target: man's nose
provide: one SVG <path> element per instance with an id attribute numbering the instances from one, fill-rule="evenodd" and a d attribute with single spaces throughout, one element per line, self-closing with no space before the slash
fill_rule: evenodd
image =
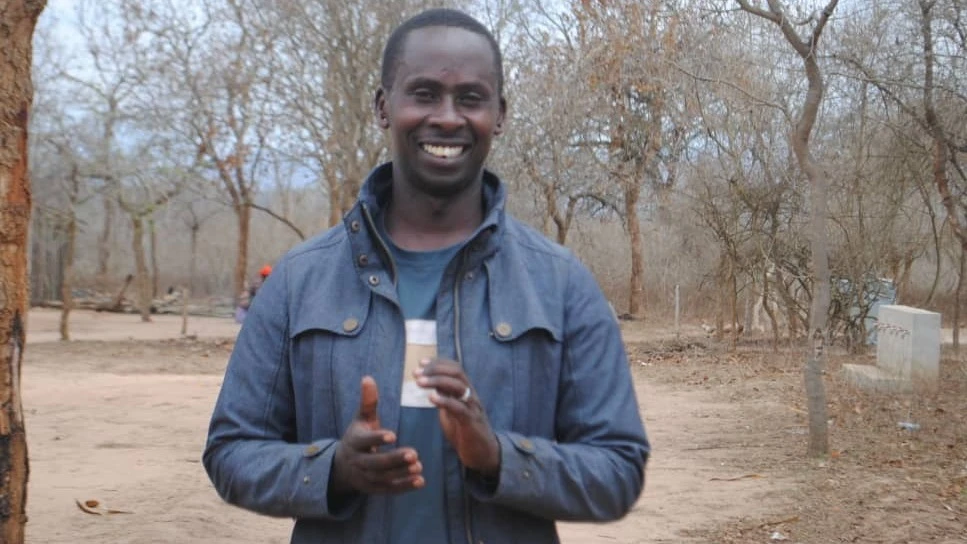
<path id="1" fill-rule="evenodd" d="M 456 100 L 452 97 L 446 97 L 440 101 L 438 106 L 433 112 L 430 119 L 432 125 L 444 130 L 454 130 L 463 126 L 465 122 L 464 118 L 460 113 L 457 107 Z"/>

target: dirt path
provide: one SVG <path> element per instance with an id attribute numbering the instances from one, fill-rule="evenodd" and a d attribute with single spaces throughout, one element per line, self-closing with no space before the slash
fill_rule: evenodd
<path id="1" fill-rule="evenodd" d="M 291 521 L 263 518 L 223 504 L 215 495 L 198 459 L 229 347 L 215 342 L 41 342 L 46 316 L 32 314 L 23 380 L 31 461 L 28 542 L 49 544 L 100 543 L 287 543 Z M 761 478 L 727 481 L 748 471 L 748 463 L 736 463 L 743 450 L 728 445 L 746 429 L 745 421 L 755 410 L 770 410 L 772 406 L 713 402 L 709 393 L 680 391 L 647 383 L 642 372 L 636 372 L 636 383 L 655 453 L 648 469 L 648 483 L 641 501 L 623 521 L 611 524 L 561 524 L 562 540 L 568 544 L 686 542 L 682 531 L 707 526 L 736 517 L 757 515 L 765 505 L 774 510 L 779 493 L 792 485 L 762 473 Z M 77 315 L 78 321 L 91 324 L 84 334 L 87 339 L 157 338 L 163 323 L 141 324 L 135 316 L 101 314 Z M 100 499 L 106 506 L 132 512 L 108 516 L 87 515 L 75 506 L 74 499 Z M 237 328 L 225 319 L 196 328 L 200 335 L 219 336 L 219 331 Z"/>
<path id="2" fill-rule="evenodd" d="M 154 315 L 150 323 L 141 322 L 139 315 L 86 311 L 72 311 L 70 321 L 71 340 L 84 341 L 162 340 L 179 337 L 182 324 L 182 317 L 174 315 Z M 60 311 L 51 309 L 32 309 L 28 316 L 28 334 L 27 343 L 55 342 L 60 340 L 59 328 Z M 224 338 L 236 336 L 240 327 L 233 320 L 209 317 L 189 316 L 187 333 L 202 338 Z"/>

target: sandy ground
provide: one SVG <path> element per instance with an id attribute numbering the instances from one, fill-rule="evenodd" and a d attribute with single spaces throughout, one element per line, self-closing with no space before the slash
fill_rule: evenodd
<path id="1" fill-rule="evenodd" d="M 223 504 L 215 494 L 199 461 L 208 421 L 231 343 L 212 339 L 232 337 L 238 328 L 230 320 L 190 317 L 189 331 L 197 340 L 179 340 L 180 317 L 157 315 L 154 323 L 141 323 L 137 316 L 75 311 L 72 326 L 75 342 L 57 342 L 57 312 L 41 310 L 30 313 L 23 385 L 31 463 L 27 541 L 38 544 L 112 543 L 288 543 L 290 520 L 269 519 Z M 561 524 L 562 539 L 567 544 L 687 542 L 694 530 L 787 507 L 797 482 L 753 464 L 747 458 L 748 445 L 734 438 L 748 432 L 748 414 L 782 411 L 782 407 L 766 399 L 727 401 L 700 388 L 681 388 L 649 382 L 646 361 L 634 361 L 636 386 L 655 453 L 648 467 L 646 492 L 627 518 L 614 524 Z M 97 499 L 105 506 L 129 513 L 100 516 L 83 513 L 75 504 L 76 499 Z"/>
<path id="2" fill-rule="evenodd" d="M 139 315 L 86 311 L 76 311 L 71 314 L 69 333 L 73 341 L 90 341 L 157 340 L 179 338 L 183 319 L 175 315 L 154 315 L 149 323 L 141 322 Z M 60 311 L 49 309 L 32 309 L 28 316 L 28 332 L 27 343 L 54 342 L 60 339 L 59 327 Z M 233 320 L 221 318 L 189 316 L 187 334 L 205 338 L 232 338 L 238 333 L 239 327 Z"/>

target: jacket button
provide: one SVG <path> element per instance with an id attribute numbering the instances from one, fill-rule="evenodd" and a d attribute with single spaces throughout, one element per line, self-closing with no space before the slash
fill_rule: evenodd
<path id="1" fill-rule="evenodd" d="M 310 483 L 310 478 L 309 476 L 305 476 L 303 479 L 303 483 L 307 485 Z"/>
<path id="2" fill-rule="evenodd" d="M 364 254 L 360 254 L 357 259 L 358 264 L 363 267 L 367 266 L 369 262 L 368 257 L 368 255 Z"/>
<path id="3" fill-rule="evenodd" d="M 524 470 L 522 473 L 523 480 L 524 479 L 530 479 L 531 475 L 530 471 L 528 470 Z"/>
<path id="4" fill-rule="evenodd" d="M 351 332 L 357 329 L 359 325 L 359 321 L 354 318 L 347 318 L 343 323 L 343 328 L 345 332 Z"/>
<path id="5" fill-rule="evenodd" d="M 470 271 L 465 274 L 465 280 L 469 281 L 473 280 L 474 276 L 474 272 Z"/>
<path id="6" fill-rule="evenodd" d="M 370 275 L 368 279 L 369 284 L 372 286 L 378 286 L 380 282 L 379 276 L 375 275 Z"/>
<path id="7" fill-rule="evenodd" d="M 354 233 L 356 233 L 360 231 L 361 227 L 360 222 L 357 220 L 353 220 L 350 224 L 350 230 Z"/>
<path id="8" fill-rule="evenodd" d="M 498 336 L 502 338 L 506 338 L 510 336 L 512 332 L 512 328 L 511 325 L 505 322 L 500 322 L 496 327 L 495 331 Z"/>

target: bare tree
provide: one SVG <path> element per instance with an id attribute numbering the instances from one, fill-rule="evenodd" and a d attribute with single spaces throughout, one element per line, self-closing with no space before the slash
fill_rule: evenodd
<path id="1" fill-rule="evenodd" d="M 620 2 L 575 2 L 572 9 L 578 21 L 576 40 L 584 55 L 596 68 L 587 81 L 599 100 L 598 125 L 585 133 L 585 144 L 598 147 L 601 164 L 609 174 L 608 184 L 617 189 L 621 204 L 621 213 L 628 236 L 631 271 L 628 313 L 636 319 L 644 316 L 644 244 L 641 224 L 640 197 L 649 188 L 661 197 L 662 187 L 674 179 L 673 170 L 662 164 L 668 149 L 677 149 L 689 131 L 683 122 L 689 108 L 684 95 L 676 92 L 678 84 L 670 62 L 683 46 L 680 23 L 682 15 L 671 5 L 661 0 L 644 2 L 627 0 Z M 659 55 L 653 44 L 661 44 L 662 51 Z"/>
<path id="2" fill-rule="evenodd" d="M 239 0 L 206 0 L 188 9 L 171 0 L 159 0 L 149 4 L 131 1 L 124 4 L 123 11 L 131 24 L 153 48 L 140 67 L 147 82 L 144 91 L 152 106 L 150 114 L 166 132 L 180 138 L 179 148 L 183 154 L 191 147 L 209 181 L 217 186 L 235 215 L 238 232 L 233 280 L 235 297 L 242 292 L 247 270 L 252 211 L 259 188 L 260 175 L 273 131 L 273 109 L 278 102 L 272 98 L 270 83 L 275 75 L 274 39 L 258 35 L 250 7 Z"/>
<path id="3" fill-rule="evenodd" d="M 385 143 L 373 118 L 373 93 L 380 84 L 379 70 L 384 39 L 403 18 L 432 3 L 427 0 L 409 0 L 391 3 L 380 0 L 345 2 L 334 0 L 296 0 L 277 4 L 252 4 L 262 36 L 278 35 L 275 45 L 285 67 L 278 70 L 274 90 L 285 106 L 280 121 L 292 134 L 279 142 L 279 147 L 301 160 L 315 173 L 329 201 L 328 227 L 336 225 L 353 204 L 366 174 L 384 154 Z"/>
<path id="4" fill-rule="evenodd" d="M 63 265 L 63 281 L 61 289 L 61 297 L 62 307 L 60 319 L 59 330 L 61 340 L 70 341 L 69 322 L 70 314 L 73 308 L 73 295 L 75 259 L 78 229 L 77 209 L 88 198 L 84 194 L 83 183 L 76 163 L 71 165 L 71 171 L 63 182 L 64 193 L 67 197 L 66 212 L 66 247 Z"/>
<path id="5" fill-rule="evenodd" d="M 577 32 L 576 20 L 559 13 L 548 12 L 537 2 L 536 14 L 519 22 L 519 37 L 504 59 L 513 64 L 516 77 L 514 89 L 514 106 L 511 111 L 514 129 L 504 136 L 493 160 L 517 189 L 532 194 L 535 208 L 541 211 L 543 232 L 561 244 L 565 244 L 576 216 L 582 211 L 589 212 L 604 207 L 617 212 L 617 199 L 595 189 L 601 171 L 595 168 L 595 147 L 582 143 L 596 100 L 584 87 L 573 85 L 573 81 L 589 80 L 595 68 L 593 59 L 584 57 L 569 38 Z"/>
<path id="6" fill-rule="evenodd" d="M 35 205 L 42 205 L 47 213 L 56 217 L 59 229 L 63 234 L 63 253 L 59 263 L 62 281 L 60 285 L 61 311 L 59 330 L 62 341 L 70 340 L 70 315 L 74 305 L 73 295 L 78 234 L 82 220 L 79 216 L 79 207 L 99 195 L 89 185 L 81 172 L 80 150 L 75 148 L 75 136 L 84 131 L 79 127 L 70 125 L 64 106 L 67 102 L 53 90 L 50 79 L 55 78 L 59 70 L 51 70 L 52 63 L 45 63 L 48 59 L 43 59 L 39 63 L 47 65 L 34 72 L 38 98 L 34 105 L 34 114 L 31 123 L 33 156 L 42 158 L 42 163 L 34 162 L 31 167 L 31 173 Z"/>
<path id="7" fill-rule="evenodd" d="M 967 189 L 967 174 L 963 160 L 967 153 L 967 133 L 964 129 L 964 109 L 967 99 L 963 92 L 965 82 L 963 76 L 967 67 L 967 30 L 964 26 L 967 6 L 960 0 L 900 0 L 878 4 L 863 33 L 880 37 L 877 48 L 867 52 L 845 49 L 836 55 L 853 72 L 852 76 L 875 87 L 888 104 L 898 110 L 908 122 L 887 124 L 893 134 L 908 147 L 918 149 L 946 214 L 946 220 L 959 244 L 967 251 L 967 224 L 964 220 L 967 204 L 963 197 Z M 916 255 L 911 255 L 902 265 L 908 271 Z M 958 310 L 954 315 L 954 330 L 960 329 Z M 933 226 L 935 243 L 939 242 L 939 230 Z"/>
<path id="8" fill-rule="evenodd" d="M 828 439 L 825 385 L 823 379 L 826 356 L 827 323 L 830 300 L 830 279 L 826 225 L 827 213 L 827 183 L 824 171 L 815 161 L 810 148 L 810 137 L 819 112 L 825 90 L 825 86 L 817 55 L 820 38 L 839 1 L 831 0 L 823 7 L 808 17 L 803 26 L 809 26 L 806 36 L 800 35 L 787 11 L 778 0 L 768 0 L 765 7 L 754 5 L 747 0 L 735 0 L 743 10 L 777 25 L 785 38 L 802 60 L 808 87 L 797 121 L 790 135 L 790 143 L 800 168 L 810 184 L 810 226 L 812 275 L 815 287 L 810 310 L 809 355 L 804 369 L 809 415 L 810 438 L 807 453 L 812 456 L 825 455 L 828 451 Z"/>
<path id="9" fill-rule="evenodd" d="M 0 19 L 6 29 L 0 33 L 0 461 L 0 541 L 9 544 L 24 543 L 28 472 L 27 444 L 21 397 L 21 369 L 24 346 L 27 302 L 27 232 L 31 210 L 31 195 L 28 170 L 28 125 L 33 95 L 31 79 L 33 33 L 39 16 L 45 7 L 46 1 L 10 0 L 0 6 Z"/>

